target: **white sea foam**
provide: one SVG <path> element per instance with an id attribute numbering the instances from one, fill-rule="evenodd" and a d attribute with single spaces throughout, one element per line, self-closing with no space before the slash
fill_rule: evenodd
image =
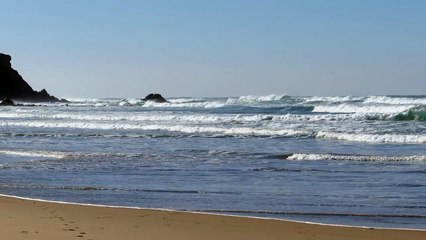
<path id="1" fill-rule="evenodd" d="M 168 99 L 168 101 L 175 104 L 182 103 L 189 103 L 200 102 L 204 102 L 206 101 L 200 98 L 176 98 L 174 99 Z"/>
<path id="2" fill-rule="evenodd" d="M 351 133 L 341 133 L 321 131 L 316 134 L 317 139 L 318 138 L 335 139 L 339 140 L 352 141 L 360 142 L 375 143 L 412 143 L 416 144 L 421 143 L 426 143 L 426 135 L 417 135 L 411 134 L 413 135 L 395 134 L 373 134 Z"/>
<path id="3" fill-rule="evenodd" d="M 367 97 L 364 101 L 366 103 L 379 103 L 383 104 L 402 105 L 412 105 L 417 104 L 426 105 L 426 97 L 418 98 L 397 97 L 382 96 L 369 96 L 371 97 Z"/>
<path id="4" fill-rule="evenodd" d="M 200 134 L 200 133 L 217 135 L 222 136 L 306 136 L 310 134 L 309 132 L 292 129 L 268 129 L 245 127 L 236 127 L 230 128 L 207 126 L 194 126 L 176 125 L 172 126 L 168 125 L 148 125 L 146 126 L 141 126 L 141 129 L 146 130 L 165 130 L 175 132 L 181 132 L 189 134 Z"/>
<path id="5" fill-rule="evenodd" d="M 50 114 L 46 113 L 8 112 L 0 112 L 0 119 L 7 119 L 11 118 L 18 119 L 26 119 L 30 118 L 45 119 L 57 119 L 76 120 L 99 121 L 173 121 L 204 122 L 211 122 L 221 120 L 225 121 L 227 120 L 231 121 L 233 117 L 212 116 L 208 115 L 187 115 L 189 116 L 181 115 L 175 115 L 171 114 L 167 115 L 161 114 L 133 114 L 125 113 L 99 114 L 86 114 L 78 113 L 80 114 L 66 113 L 52 113 Z"/>
<path id="6" fill-rule="evenodd" d="M 314 107 L 313 112 L 339 113 L 374 113 L 383 114 L 400 113 L 408 110 L 416 106 L 414 105 L 399 105 L 395 106 L 383 105 L 378 106 L 374 105 L 361 105 L 345 104 L 341 104 L 339 105 L 319 105 Z"/>
<path id="7" fill-rule="evenodd" d="M 65 153 L 50 151 L 41 151 L 21 150 L 0 150 L 0 154 L 11 155 L 17 156 L 34 157 L 54 158 L 56 158 L 58 159 L 66 157 L 66 155 Z"/>
<path id="8" fill-rule="evenodd" d="M 282 99 L 287 95 L 283 94 L 284 95 L 280 95 L 270 94 L 272 95 L 258 96 L 254 96 L 250 95 L 246 96 L 240 96 L 237 100 L 237 101 L 244 102 L 250 102 L 248 103 L 257 102 L 264 102 L 277 101 Z M 230 98 L 232 99 L 231 101 L 234 99 Z"/>
<path id="9" fill-rule="evenodd" d="M 144 103 L 144 101 L 140 99 L 130 98 L 125 99 L 121 100 L 118 104 L 120 106 L 127 106 L 136 105 Z"/>
<path id="10" fill-rule="evenodd" d="M 310 102 L 333 102 L 331 103 L 339 102 L 358 101 L 359 101 L 365 98 L 364 97 L 348 96 L 314 96 L 310 97 L 307 97 L 305 101 L 309 103 Z"/>
<path id="11" fill-rule="evenodd" d="M 302 136 L 311 135 L 310 132 L 292 129 L 277 129 L 254 127 L 235 127 L 205 126 L 190 125 L 152 124 L 145 125 L 122 123 L 107 123 L 85 122 L 61 122 L 31 121 L 16 121 L 14 122 L 1 122 L 0 126 L 17 126 L 41 128 L 64 128 L 87 129 L 116 130 L 143 130 L 150 131 L 161 130 L 175 132 L 180 132 L 188 134 L 198 134 L 202 133 L 207 134 L 230 136 Z"/>
<path id="12" fill-rule="evenodd" d="M 246 114 L 191 114 L 185 115 L 179 114 L 151 113 L 140 113 L 118 112 L 107 114 L 81 113 L 76 114 L 72 113 L 65 113 L 29 112 L 0 112 L 0 119 L 53 119 L 99 121 L 148 121 L 163 122 L 174 121 L 192 123 L 212 123 L 219 122 L 223 123 L 236 122 L 246 122 L 248 123 L 264 121 L 266 120 L 283 122 L 302 121 L 308 122 L 319 121 L 339 121 L 355 119 L 357 120 L 366 118 L 364 114 L 320 114 L 311 115 L 289 114 L 282 115 L 262 114 L 256 114 L 252 115 Z"/>
<path id="13" fill-rule="evenodd" d="M 95 103 L 99 101 L 99 99 L 93 98 L 78 98 L 66 97 L 63 99 L 65 99 L 70 102 L 81 103 Z"/>
<path id="14" fill-rule="evenodd" d="M 145 113 L 127 113 L 123 112 L 108 114 L 88 114 L 56 113 L 47 114 L 49 113 L 23 112 L 0 112 L 0 119 L 27 119 L 31 118 L 42 119 L 57 119 L 76 120 L 99 121 L 140 121 L 167 122 L 171 121 L 176 122 L 199 123 L 230 122 L 254 122 L 266 120 L 272 120 L 273 118 L 280 119 L 285 119 L 279 115 L 261 115 L 263 114 L 255 115 L 227 115 L 205 114 L 182 115 L 180 114 L 167 114 Z M 293 118 L 299 119 L 296 114 Z M 284 118 L 290 120 L 292 117 Z"/>
<path id="15" fill-rule="evenodd" d="M 217 101 L 194 102 L 175 102 L 157 103 L 152 101 L 148 101 L 143 104 L 143 107 L 149 107 L 154 108 L 152 107 L 161 108 L 220 108 L 225 106 L 226 104 L 225 102 Z"/>
<path id="16" fill-rule="evenodd" d="M 275 121 L 302 122 L 307 122 L 328 121 L 341 121 L 354 120 L 358 120 L 365 119 L 365 115 L 363 114 L 353 114 L 344 113 L 340 114 L 328 114 L 302 115 L 296 114 L 274 115 L 270 115 L 274 117 L 271 119 Z"/>
<path id="17" fill-rule="evenodd" d="M 347 155 L 333 154 L 311 153 L 295 153 L 285 159 L 294 160 L 333 160 L 356 161 L 361 161 L 394 162 L 404 161 L 413 162 L 426 162 L 426 155 L 419 155 L 397 156 L 391 156 L 369 155 Z"/>

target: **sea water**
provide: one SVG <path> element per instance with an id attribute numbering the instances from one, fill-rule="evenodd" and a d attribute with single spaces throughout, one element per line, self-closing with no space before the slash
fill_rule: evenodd
<path id="1" fill-rule="evenodd" d="M 426 229 L 426 96 L 345 96 L 337 97 L 319 96 L 299 97 L 282 95 L 219 98 L 171 98 L 169 103 L 144 102 L 138 99 L 69 99 L 68 103 L 26 105 L 0 108 L 0 193 L 48 200 L 149 208 L 160 208 L 262 217 L 267 217 L 326 223 L 381 227 L 414 228 Z"/>

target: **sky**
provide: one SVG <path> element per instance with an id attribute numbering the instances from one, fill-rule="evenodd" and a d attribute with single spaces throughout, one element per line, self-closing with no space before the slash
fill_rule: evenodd
<path id="1" fill-rule="evenodd" d="M 151 92 L 157 92 L 169 97 L 187 96 L 200 97 L 282 94 L 297 95 L 426 95 L 426 1 L 420 0 L 307 0 L 303 1 L 269 0 L 218 0 L 210 1 L 188 0 L 114 0 L 1 0 L 0 5 L 0 52 L 12 55 L 12 65 L 35 90 L 46 88 L 48 92 L 58 97 L 142 97 Z"/>

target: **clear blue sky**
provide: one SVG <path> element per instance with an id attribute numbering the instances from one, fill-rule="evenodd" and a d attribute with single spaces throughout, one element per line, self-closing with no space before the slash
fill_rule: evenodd
<path id="1" fill-rule="evenodd" d="M 263 0 L 165 1 L 121 0 L 1 0 L 0 5 L 1 12 L 0 19 L 0 52 L 12 54 L 14 67 L 37 90 L 44 88 L 56 96 L 91 97 L 142 97 L 150 92 L 159 92 L 166 96 L 225 96 L 278 94 L 285 93 L 293 95 L 356 95 L 379 94 L 426 94 L 426 1 L 404 0 L 352 0 L 281 1 Z"/>

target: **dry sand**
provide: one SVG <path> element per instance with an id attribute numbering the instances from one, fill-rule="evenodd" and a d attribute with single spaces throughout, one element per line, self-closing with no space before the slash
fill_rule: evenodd
<path id="1" fill-rule="evenodd" d="M 366 239 L 370 240 L 381 239 L 391 240 L 396 239 L 426 239 L 426 231 L 398 230 L 389 230 L 366 228 L 341 227 L 300 223 L 278 220 L 271 220 L 203 214 L 168 211 L 88 206 L 45 202 L 20 199 L 4 196 L 0 196 L 0 240 L 40 239 L 45 240 L 89 239 L 96 240 L 128 240 L 132 239 L 139 240 L 143 239 L 152 240 L 170 240 L 237 239 L 245 240 L 254 239 L 262 240 L 275 239 L 288 239 L 292 240 L 307 239 L 318 239 L 337 240 Z"/>

